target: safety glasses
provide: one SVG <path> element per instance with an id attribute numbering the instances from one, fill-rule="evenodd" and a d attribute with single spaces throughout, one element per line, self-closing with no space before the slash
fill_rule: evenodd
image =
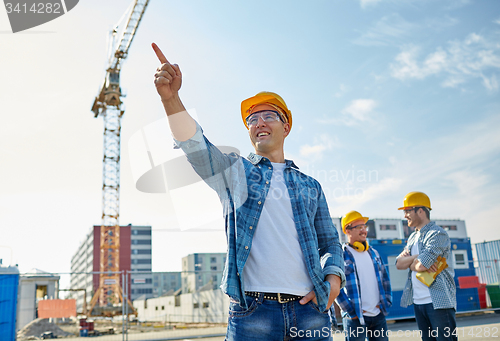
<path id="1" fill-rule="evenodd" d="M 355 226 L 346 228 L 350 230 L 351 230 L 355 229 L 359 231 L 364 229 L 364 230 L 368 231 L 369 230 L 369 226 L 365 224 L 363 224 Z"/>
<path id="2" fill-rule="evenodd" d="M 279 112 L 271 110 L 265 110 L 253 113 L 246 118 L 246 122 L 249 127 L 257 125 L 260 117 L 264 122 L 268 123 L 275 121 L 280 121 L 284 122 Z"/>

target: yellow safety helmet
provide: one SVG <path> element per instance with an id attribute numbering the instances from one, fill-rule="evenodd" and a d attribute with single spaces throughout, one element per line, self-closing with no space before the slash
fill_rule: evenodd
<path id="1" fill-rule="evenodd" d="M 424 193 L 422 192 L 418 192 L 414 191 L 407 194 L 404 199 L 403 203 L 403 207 L 398 208 L 398 210 L 403 210 L 415 207 L 422 207 L 422 206 L 427 208 L 432 211 L 430 200 L 428 196 Z"/>
<path id="2" fill-rule="evenodd" d="M 341 223 L 343 232 L 346 233 L 346 227 L 351 223 L 354 221 L 359 220 L 364 220 L 364 224 L 365 223 L 370 219 L 367 217 L 363 217 L 359 212 L 355 211 L 350 211 L 342 217 Z"/>
<path id="3" fill-rule="evenodd" d="M 248 130 L 246 119 L 250 112 L 253 107 L 260 104 L 265 104 L 267 103 L 279 107 L 283 112 L 287 121 L 290 125 L 290 130 L 292 125 L 292 117 L 291 113 L 282 97 L 275 93 L 263 91 L 264 92 L 260 92 L 254 96 L 242 101 L 241 106 L 241 114 L 244 123 Z"/>

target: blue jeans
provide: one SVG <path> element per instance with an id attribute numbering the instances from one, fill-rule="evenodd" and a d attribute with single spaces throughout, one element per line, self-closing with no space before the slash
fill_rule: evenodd
<path id="1" fill-rule="evenodd" d="M 365 321 L 365 325 L 361 325 L 359 319 L 352 319 L 345 317 L 343 319 L 343 324 L 345 336 L 345 341 L 361 341 L 367 339 L 371 341 L 388 341 L 387 330 L 387 326 L 386 319 L 383 313 L 381 311 L 377 316 L 371 317 L 367 316 L 363 316 Z"/>
<path id="2" fill-rule="evenodd" d="M 320 312 L 317 305 L 311 301 L 302 306 L 298 301 L 293 301 L 286 303 L 280 303 L 276 301 L 263 299 L 263 293 L 258 298 L 245 296 L 249 309 L 244 309 L 236 302 L 230 299 L 228 325 L 226 337 L 226 341 L 263 341 L 304 340 L 329 341 L 333 340 L 330 318 L 328 312 Z"/>
<path id="3" fill-rule="evenodd" d="M 431 341 L 458 340 L 456 332 L 456 328 L 455 309 L 451 308 L 447 309 L 434 309 L 432 303 L 420 305 L 414 304 L 415 317 L 417 322 L 418 327 L 422 333 L 422 341 Z"/>

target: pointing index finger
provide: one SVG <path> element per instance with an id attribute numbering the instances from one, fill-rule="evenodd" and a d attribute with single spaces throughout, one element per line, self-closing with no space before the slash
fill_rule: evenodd
<path id="1" fill-rule="evenodd" d="M 168 61 L 158 46 L 154 43 L 152 43 L 152 47 L 159 60 L 162 64 L 168 63 Z"/>

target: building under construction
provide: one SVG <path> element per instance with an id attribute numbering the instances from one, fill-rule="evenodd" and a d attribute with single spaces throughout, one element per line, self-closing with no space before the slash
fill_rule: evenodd
<path id="1" fill-rule="evenodd" d="M 152 245 L 151 226 L 138 226 L 129 225 L 125 226 L 120 226 L 119 257 L 119 270 L 120 287 L 123 288 L 127 285 L 128 299 L 133 300 L 139 297 L 149 298 L 153 296 L 152 269 Z M 91 301 L 99 287 L 100 283 L 100 274 L 101 226 L 93 226 L 93 227 L 74 255 L 71 260 L 71 289 L 86 289 L 73 292 L 75 293 L 71 295 L 77 299 L 77 311 L 84 313 L 91 305 Z M 127 275 L 128 283 L 124 283 L 122 273 Z M 86 299 L 86 305 L 84 305 L 84 296 Z"/>

